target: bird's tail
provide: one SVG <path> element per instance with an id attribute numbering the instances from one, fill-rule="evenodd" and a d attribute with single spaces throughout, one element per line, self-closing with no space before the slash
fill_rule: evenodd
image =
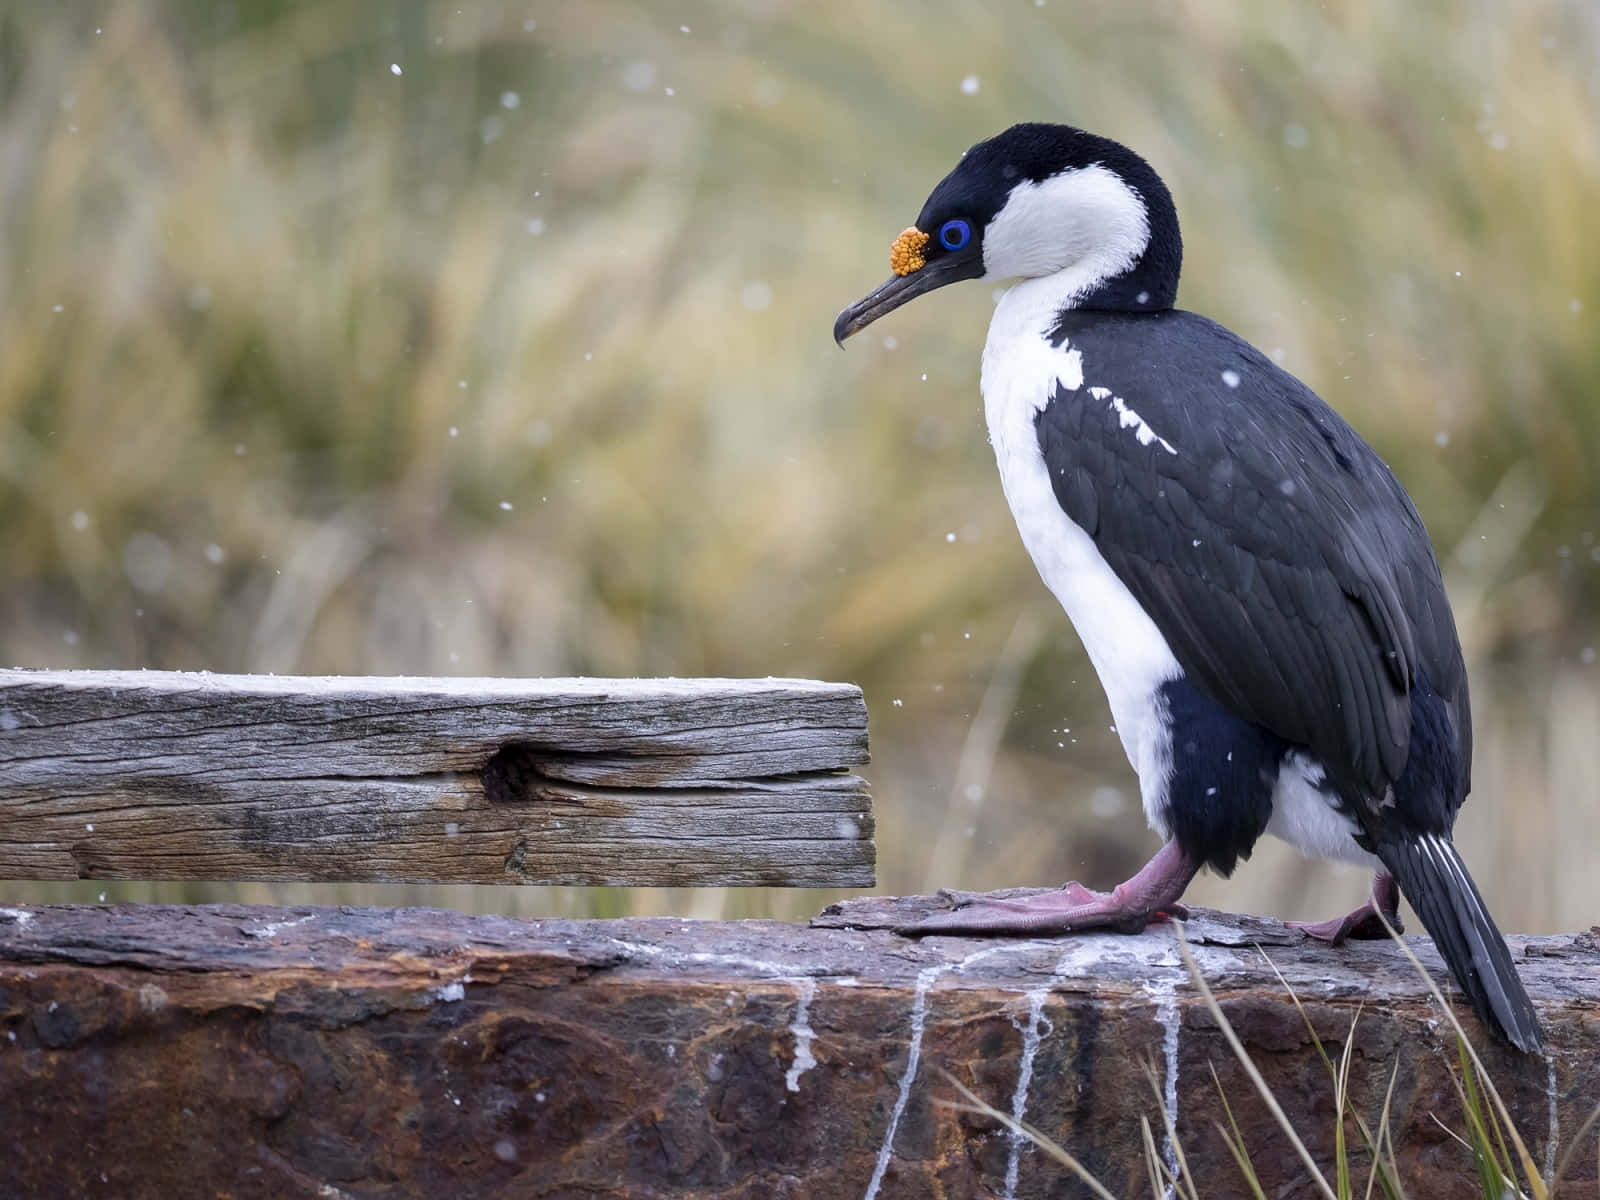
<path id="1" fill-rule="evenodd" d="M 1379 841 L 1375 848 L 1379 858 L 1398 883 L 1481 1020 L 1499 1037 L 1524 1052 L 1536 1052 L 1542 1046 L 1538 1016 L 1518 975 L 1508 949 L 1464 863 L 1448 836 L 1422 834 Z"/>

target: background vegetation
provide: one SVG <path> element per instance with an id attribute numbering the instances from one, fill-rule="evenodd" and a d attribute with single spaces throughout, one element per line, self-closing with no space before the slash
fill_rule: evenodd
<path id="1" fill-rule="evenodd" d="M 0 663 L 328 673 L 807 675 L 860 681 L 871 705 L 884 888 L 1118 880 L 1154 848 L 1103 701 L 1072 632 L 1026 561 L 998 488 L 975 385 L 991 291 L 975 284 L 918 302 L 839 353 L 828 336 L 834 312 L 885 277 L 887 244 L 966 145 L 1019 119 L 1067 120 L 1130 142 L 1174 187 L 1189 242 L 1182 303 L 1231 324 L 1317 388 L 1376 444 L 1416 495 L 1446 567 L 1473 673 L 1478 769 L 1459 840 L 1506 927 L 1539 930 L 1589 925 L 1600 901 L 1592 860 L 1600 835 L 1600 541 L 1600 337 L 1600 18 L 1588 4 L 1073 2 L 955 3 L 293 3 L 173 0 L 160 4 L 8 5 L 0 25 Z M 413 899 L 518 912 L 807 913 L 826 898 L 805 893 L 253 888 L 248 898 Z M 1326 916 L 1355 902 L 1365 881 L 1265 843 L 1231 883 L 1203 880 L 1197 899 L 1296 917 Z M 240 889 L 90 884 L 6 889 L 21 897 L 235 895 Z"/>

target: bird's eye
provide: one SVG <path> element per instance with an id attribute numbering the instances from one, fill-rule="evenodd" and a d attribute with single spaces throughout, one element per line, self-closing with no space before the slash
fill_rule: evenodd
<path id="1" fill-rule="evenodd" d="M 947 250 L 954 251 L 959 250 L 967 245 L 971 237 L 971 229 L 969 223 L 963 219 L 957 218 L 946 221 L 939 229 L 939 242 Z"/>

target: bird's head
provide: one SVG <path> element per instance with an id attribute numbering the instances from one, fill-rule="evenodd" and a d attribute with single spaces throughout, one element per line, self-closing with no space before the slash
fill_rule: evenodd
<path id="1" fill-rule="evenodd" d="M 892 279 L 838 315 L 833 334 L 839 342 L 917 296 L 962 279 L 1000 280 L 1062 275 L 1064 299 L 1075 306 L 1157 312 L 1174 304 L 1181 261 L 1181 240 L 1171 194 L 1147 162 L 1120 144 L 1068 126 L 1022 123 L 972 147 L 929 196 L 914 226 L 901 233 L 891 248 Z"/>

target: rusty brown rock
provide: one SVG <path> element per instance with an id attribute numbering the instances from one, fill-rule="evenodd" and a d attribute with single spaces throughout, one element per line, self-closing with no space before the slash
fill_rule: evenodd
<path id="1" fill-rule="evenodd" d="M 1052 941 L 901 940 L 885 930 L 651 919 L 525 922 L 431 910 L 67 906 L 0 910 L 0 1196 L 650 1197 L 1065 1196 L 1082 1194 L 1061 1167 L 987 1118 L 952 1107 L 954 1078 L 1005 1112 L 1016 1110 L 1087 1163 L 1116 1195 L 1147 1195 L 1138 1118 L 1159 1124 L 1157 1090 L 1176 1095 L 1178 1137 L 1206 1195 L 1241 1194 L 1241 1180 L 1213 1124 L 1223 1116 L 1209 1069 L 1215 1066 L 1270 1195 L 1310 1195 L 1301 1165 L 1265 1112 L 1178 963 L 1173 929 Z M 1302 1022 L 1261 955 L 1273 957 L 1335 1056 L 1361 1007 L 1351 1079 L 1356 1108 L 1374 1122 L 1395 1069 L 1391 1125 L 1411 1197 L 1466 1195 L 1471 1159 L 1439 1126 L 1464 1127 L 1451 1076 L 1456 1048 L 1421 984 L 1394 946 L 1370 944 L 1327 950 L 1273 923 L 1198 912 L 1187 928 L 1202 970 L 1319 1161 L 1332 1158 L 1331 1085 Z M 1592 936 L 1512 939 L 1553 1047 L 1548 1063 L 1480 1042 L 1480 1050 L 1541 1165 L 1551 1129 L 1568 1138 L 1600 1098 L 1600 952 Z M 870 925 L 901 918 L 922 901 L 870 900 L 831 911 L 822 925 Z M 1592 1196 L 1596 1169 L 1592 1134 L 1575 1171 Z"/>

